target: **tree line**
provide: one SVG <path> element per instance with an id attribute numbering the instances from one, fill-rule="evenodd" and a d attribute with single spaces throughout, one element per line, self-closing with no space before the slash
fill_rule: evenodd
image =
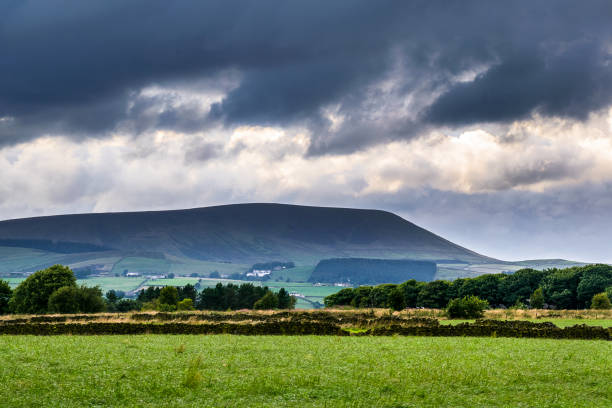
<path id="1" fill-rule="evenodd" d="M 366 285 L 381 282 L 391 282 L 398 283 L 403 281 L 407 275 L 425 281 L 433 279 L 437 269 L 436 263 L 431 261 L 402 260 L 359 258 L 336 258 L 320 260 L 309 279 L 310 282 L 338 282 L 349 283 L 359 285 Z"/>
<path id="2" fill-rule="evenodd" d="M 189 284 L 182 287 L 167 286 L 163 287 L 149 287 L 140 291 L 136 299 L 128 299 L 123 292 L 112 290 L 103 295 L 99 287 L 78 286 L 75 275 L 70 268 L 60 265 L 55 265 L 49 268 L 35 272 L 23 281 L 13 291 L 6 281 L 0 280 L 0 314 L 95 313 L 106 311 L 111 312 L 126 312 L 136 310 L 152 310 L 167 311 L 200 309 L 205 310 L 268 309 L 293 309 L 297 300 L 282 287 L 277 294 L 267 287 L 261 287 L 248 283 L 240 285 L 218 283 L 214 288 L 206 288 L 199 294 L 194 286 Z"/>
<path id="3" fill-rule="evenodd" d="M 519 270 L 512 274 L 487 274 L 472 278 L 463 278 L 452 281 L 440 280 L 425 282 L 410 280 L 400 284 L 383 284 L 375 286 L 361 286 L 354 288 L 346 288 L 325 298 L 325 306 L 379 307 L 397 309 L 420 307 L 429 308 L 446 308 L 451 300 L 474 296 L 486 301 L 492 307 L 509 307 L 513 306 L 524 307 L 532 303 L 532 307 L 547 307 L 559 309 L 571 309 L 590 308 L 595 295 L 605 293 L 607 298 L 612 298 L 612 267 L 604 264 L 597 264 L 563 269 L 554 268 L 541 271 L 527 268 Z"/>

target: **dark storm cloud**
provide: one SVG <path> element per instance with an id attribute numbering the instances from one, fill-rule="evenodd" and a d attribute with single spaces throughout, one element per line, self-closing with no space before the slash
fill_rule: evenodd
<path id="1" fill-rule="evenodd" d="M 444 94 L 430 107 L 427 115 L 429 120 L 435 123 L 452 124 L 467 124 L 477 122 L 498 122 L 525 118 L 535 111 L 546 116 L 562 116 L 582 120 L 586 119 L 589 113 L 609 104 L 612 91 L 612 59 L 609 51 L 598 42 L 590 40 L 587 44 L 569 44 L 560 55 L 548 55 L 544 52 L 539 55 L 531 54 L 514 56 L 490 69 L 476 78 L 473 82 L 457 84 Z"/>
<path id="2" fill-rule="evenodd" d="M 163 128 L 192 133 L 217 123 L 229 127 L 242 124 L 308 126 L 314 135 L 312 154 L 351 151 L 372 143 L 412 136 L 423 126 L 456 125 L 483 122 L 503 122 L 538 114 L 583 119 L 591 112 L 612 103 L 611 50 L 611 2 L 502 2 L 298 1 L 104 1 L 45 1 L 5 1 L 0 7 L 0 146 L 50 134 L 66 134 L 78 137 L 106 134 L 118 128 L 137 133 Z M 218 75 L 229 69 L 241 73 L 240 83 L 206 113 L 189 104 L 175 104 L 162 109 L 147 109 L 164 103 L 155 97 L 143 98 L 138 91 L 151 84 L 195 82 Z M 369 117 L 378 104 L 391 96 L 372 94 L 372 85 L 391 76 L 394 84 L 392 97 L 400 100 L 409 96 L 416 100 L 410 112 L 394 111 L 395 106 L 386 106 L 375 121 Z M 331 130 L 322 109 L 335 104 L 346 118 L 340 128 Z M 458 82 L 455 77 L 464 71 L 485 70 L 470 82 Z M 436 101 L 427 95 L 441 95 Z"/>

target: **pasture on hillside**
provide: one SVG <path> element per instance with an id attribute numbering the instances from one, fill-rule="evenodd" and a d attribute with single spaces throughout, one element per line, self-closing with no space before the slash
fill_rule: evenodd
<path id="1" fill-rule="evenodd" d="M 0 354 L 4 357 L 0 369 L 0 392 L 5 406 L 16 407 L 46 406 L 235 407 L 437 407 L 441 406 L 468 407 L 476 406 L 601 407 L 612 405 L 612 343 L 604 341 L 489 338 L 365 337 L 307 336 L 231 336 L 140 335 L 136 336 L 0 336 Z"/>

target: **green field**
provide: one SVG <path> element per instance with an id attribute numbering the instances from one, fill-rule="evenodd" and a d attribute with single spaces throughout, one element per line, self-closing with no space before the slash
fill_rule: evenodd
<path id="1" fill-rule="evenodd" d="M 0 336 L 0 393 L 3 407 L 51 406 L 226 407 L 469 407 L 475 406 L 498 407 L 603 407 L 612 405 L 612 343 L 603 341 L 488 338 L 470 338 L 287 336 L 208 336 L 145 335 L 141 336 Z"/>
<path id="2" fill-rule="evenodd" d="M 142 277 L 95 277 L 93 278 L 83 279 L 76 281 L 80 285 L 84 285 L 90 287 L 99 286 L 103 294 L 112 289 L 127 292 L 136 289 L 146 279 Z"/>
<path id="3" fill-rule="evenodd" d="M 315 267 L 316 266 L 296 266 L 292 268 L 277 270 L 272 272 L 270 276 L 272 280 L 277 281 L 287 281 L 288 278 L 292 282 L 306 282 L 310 277 Z"/>

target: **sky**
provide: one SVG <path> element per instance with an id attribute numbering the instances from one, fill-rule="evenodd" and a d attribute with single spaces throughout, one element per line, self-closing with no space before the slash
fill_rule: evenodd
<path id="1" fill-rule="evenodd" d="M 355 0 L 177 1 L 106 1 L 6 0 L 0 4 L 0 219 L 72 213 L 174 209 L 247 202 L 270 202 L 389 210 L 462 246 L 504 260 L 558 258 L 594 262 L 612 262 L 612 3 L 608 1 L 365 1 Z"/>

